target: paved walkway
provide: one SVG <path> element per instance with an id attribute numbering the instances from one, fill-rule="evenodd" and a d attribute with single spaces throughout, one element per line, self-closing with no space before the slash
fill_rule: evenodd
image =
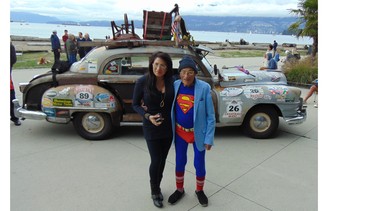
<path id="1" fill-rule="evenodd" d="M 19 128 L 10 123 L 11 141 L 10 155 L 11 163 L 10 174 L 11 178 L 10 201 L 12 211 L 39 211 L 62 210 L 76 211 L 89 210 L 111 211 L 124 210 L 160 210 L 151 203 L 148 172 L 149 158 L 141 127 L 123 127 L 108 141 L 87 141 L 77 135 L 72 124 L 54 124 L 43 121 L 25 120 Z M 192 161 L 193 155 L 192 148 L 189 149 L 185 186 L 186 194 L 182 200 L 175 205 L 164 204 L 163 210 L 244 210 L 267 211 L 271 210 L 290 211 L 318 211 L 318 109 L 313 107 L 312 98 L 308 104 L 308 118 L 304 124 L 289 126 L 280 119 L 279 130 L 275 138 L 262 140 L 246 138 L 238 127 L 217 128 L 215 135 L 215 144 L 211 151 L 207 151 L 207 171 L 205 191 L 209 199 L 209 207 L 201 208 L 194 193 L 195 185 L 195 172 Z M 166 200 L 175 189 L 174 169 L 175 165 L 174 147 L 172 145 L 168 158 L 161 188 Z M 16 84 L 38 72 L 38 70 L 15 70 L 14 75 Z M 232 62 L 238 66 L 241 59 Z M 307 94 L 307 89 L 302 89 L 303 95 Z"/>

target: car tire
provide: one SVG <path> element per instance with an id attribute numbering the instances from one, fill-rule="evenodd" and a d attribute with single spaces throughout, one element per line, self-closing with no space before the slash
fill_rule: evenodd
<path id="1" fill-rule="evenodd" d="M 82 137 L 89 140 L 102 140 L 108 138 L 111 133 L 113 129 L 113 127 L 110 116 L 109 115 L 105 113 L 89 112 L 82 112 L 78 113 L 74 116 L 73 123 L 77 133 Z"/>
<path id="2" fill-rule="evenodd" d="M 245 134 L 250 137 L 258 139 L 264 139 L 272 137 L 276 132 L 279 124 L 279 117 L 277 112 L 273 107 L 269 106 L 265 106 L 261 107 L 260 106 L 256 108 L 255 108 L 249 112 L 246 116 L 244 121 L 242 125 L 242 129 Z"/>

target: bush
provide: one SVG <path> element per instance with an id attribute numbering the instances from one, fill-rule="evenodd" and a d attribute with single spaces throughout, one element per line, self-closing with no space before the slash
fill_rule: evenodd
<path id="1" fill-rule="evenodd" d="M 302 84 L 300 85 L 312 84 L 312 81 L 318 78 L 318 59 L 317 55 L 313 60 L 311 56 L 307 56 L 307 57 L 301 59 L 294 62 L 289 62 L 285 63 L 282 67 L 283 71 L 284 72 L 289 83 Z"/>

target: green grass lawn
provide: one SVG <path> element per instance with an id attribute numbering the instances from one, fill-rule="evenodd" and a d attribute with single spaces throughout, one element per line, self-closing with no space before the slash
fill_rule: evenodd
<path id="1" fill-rule="evenodd" d="M 232 58 L 249 57 L 263 57 L 265 52 L 266 51 L 260 50 L 225 50 L 221 51 L 222 50 L 215 52 L 215 55 L 226 58 Z"/>
<path id="2" fill-rule="evenodd" d="M 53 52 L 49 51 L 47 52 L 42 52 L 24 53 L 21 55 L 17 55 L 17 61 L 13 67 L 13 69 L 25 69 L 44 68 L 51 68 L 54 62 L 54 56 Z M 44 64 L 38 64 L 39 60 L 43 57 L 50 63 Z M 61 59 L 66 58 L 66 54 L 65 53 L 61 53 Z"/>

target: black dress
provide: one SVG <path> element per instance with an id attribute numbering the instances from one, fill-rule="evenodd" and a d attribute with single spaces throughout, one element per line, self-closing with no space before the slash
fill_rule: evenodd
<path id="1" fill-rule="evenodd" d="M 174 94 L 173 79 L 171 78 L 165 81 L 165 93 L 157 92 L 157 94 L 150 94 L 146 87 L 146 75 L 136 81 L 133 96 L 133 101 L 132 105 L 134 110 L 142 116 L 146 113 L 153 115 L 161 113 L 164 120 L 161 125 L 157 126 L 153 125 L 148 119 L 143 118 L 143 128 L 144 136 L 146 140 L 157 139 L 172 138 L 171 115 L 171 110 Z M 148 110 L 146 112 L 142 106 L 142 98 L 144 103 Z"/>

